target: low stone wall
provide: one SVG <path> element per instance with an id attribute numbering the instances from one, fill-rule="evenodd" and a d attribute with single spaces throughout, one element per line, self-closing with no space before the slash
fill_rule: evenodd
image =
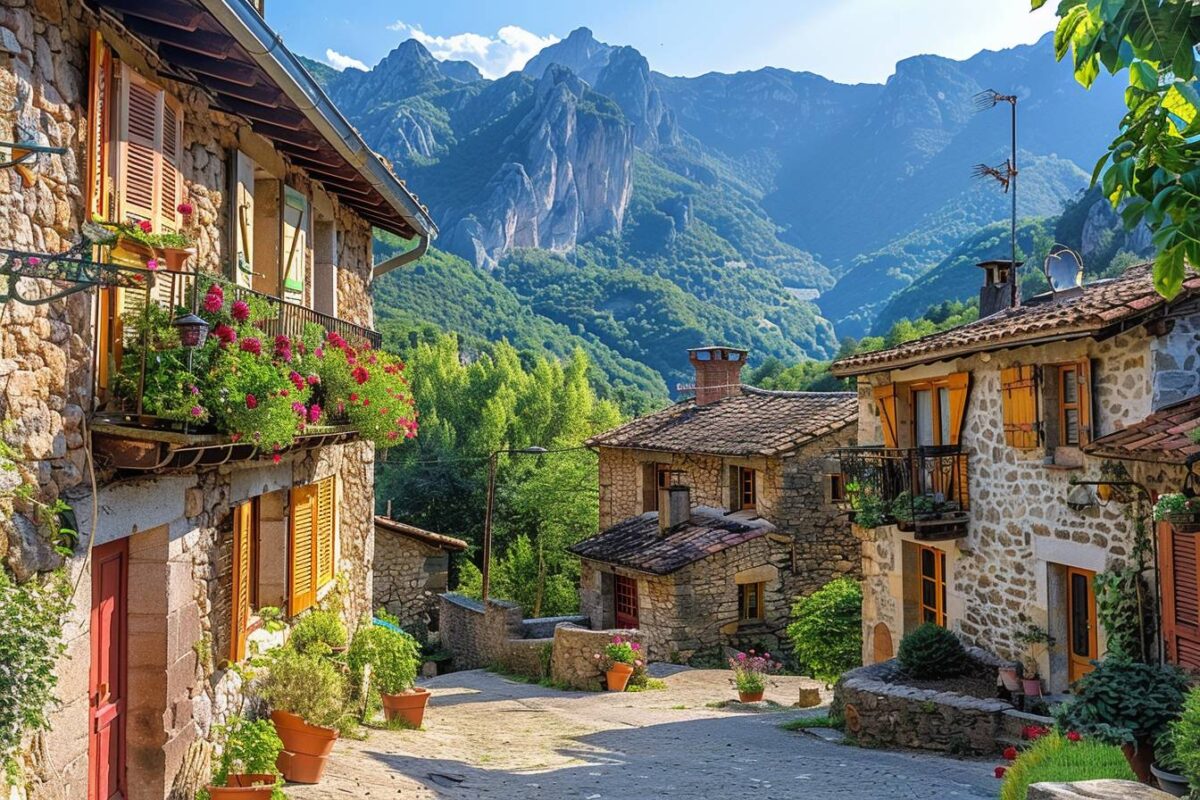
<path id="1" fill-rule="evenodd" d="M 1094 780 L 1072 783 L 1039 783 L 1029 786 L 1027 800 L 1169 800 L 1171 795 L 1146 785 L 1137 782 L 1114 780 Z"/>
<path id="2" fill-rule="evenodd" d="M 567 623 L 558 626 L 554 631 L 550 676 L 556 685 L 583 690 L 598 691 L 604 688 L 603 661 L 594 657 L 617 635 L 643 646 L 641 632 L 633 630 L 594 631 Z"/>
<path id="3" fill-rule="evenodd" d="M 921 749 L 960 754 L 986 755 L 1002 751 L 1002 741 L 1019 737 L 1021 727 L 1028 724 L 1052 724 L 1052 720 L 1021 712 L 1003 700 L 976 698 L 955 693 L 912 687 L 895 682 L 902 672 L 894 659 L 854 670 L 845 674 L 836 685 L 832 713 L 844 716 L 847 731 L 865 746 Z"/>
<path id="4" fill-rule="evenodd" d="M 585 628 L 589 626 L 589 617 L 580 615 L 564 616 L 526 619 L 522 621 L 522 628 L 525 636 L 529 638 L 553 638 L 556 628 L 560 625 L 566 623 Z"/>

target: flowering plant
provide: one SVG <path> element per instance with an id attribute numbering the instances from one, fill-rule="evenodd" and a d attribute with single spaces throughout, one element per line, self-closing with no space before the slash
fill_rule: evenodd
<path id="1" fill-rule="evenodd" d="M 365 342 L 356 348 L 335 332 L 330 331 L 323 346 L 316 349 L 314 354 L 320 362 L 318 377 L 326 404 L 336 408 L 362 436 L 382 448 L 390 447 L 403 440 L 415 437 L 417 432 L 417 413 L 408 383 L 403 373 L 405 366 L 400 360 L 384 352 L 372 350 Z"/>
<path id="2" fill-rule="evenodd" d="M 782 664 L 771 659 L 769 653 L 758 654 L 752 649 L 746 652 L 739 652 L 728 660 L 730 668 L 733 672 L 733 682 L 739 692 L 748 693 L 755 693 L 762 692 L 765 688 L 765 679 L 768 674 L 775 673 L 782 669 Z"/>
<path id="3" fill-rule="evenodd" d="M 194 243 L 192 239 L 184 234 L 173 232 L 164 232 L 154 233 L 152 223 L 147 221 L 133 222 L 115 222 L 96 220 L 99 225 L 107 230 L 113 235 L 114 239 L 122 237 L 151 248 L 186 249 L 192 247 Z"/>
<path id="4" fill-rule="evenodd" d="M 603 658 L 609 667 L 614 664 L 619 663 L 635 666 L 642 666 L 643 662 L 639 657 L 640 646 L 637 642 L 625 639 L 619 635 L 613 637 L 612 641 L 604 647 L 603 654 L 598 653 L 593 656 L 598 660 Z"/>

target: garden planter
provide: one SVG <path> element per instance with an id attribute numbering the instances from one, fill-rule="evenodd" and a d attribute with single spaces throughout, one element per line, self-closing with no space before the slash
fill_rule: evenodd
<path id="1" fill-rule="evenodd" d="M 623 692 L 625 689 L 629 680 L 633 673 L 633 667 L 627 664 L 617 662 L 613 664 L 611 668 L 606 672 L 607 690 L 613 692 Z"/>
<path id="2" fill-rule="evenodd" d="M 211 800 L 268 800 L 272 795 L 276 777 L 272 775 L 269 783 L 264 785 L 244 786 L 234 786 L 230 785 L 223 787 L 211 786 L 207 787 Z"/>
<path id="3" fill-rule="evenodd" d="M 1021 684 L 1016 667 L 1002 667 L 998 669 L 1000 681 L 1006 690 L 1015 693 L 1021 689 Z"/>
<path id="4" fill-rule="evenodd" d="M 739 701 L 742 703 L 747 703 L 758 702 L 762 700 L 764 695 L 764 691 L 760 690 L 756 692 L 746 692 L 738 690 Z"/>
<path id="5" fill-rule="evenodd" d="M 1032 678 L 1021 678 L 1022 692 L 1026 697 L 1037 697 L 1042 695 L 1042 686 L 1040 678 L 1036 677 Z"/>
<path id="6" fill-rule="evenodd" d="M 1187 797 L 1189 793 L 1189 785 L 1186 777 L 1161 768 L 1156 764 L 1151 764 L 1151 771 L 1160 789 L 1168 794 L 1177 797 Z"/>
<path id="7" fill-rule="evenodd" d="M 1131 769 L 1140 781 L 1145 784 L 1150 784 L 1152 779 L 1151 766 L 1154 760 L 1154 748 L 1152 742 L 1143 740 L 1135 744 L 1124 744 L 1121 748 Z"/>
<path id="8" fill-rule="evenodd" d="M 172 271 L 182 271 L 189 257 L 195 254 L 195 248 L 189 248 L 183 249 L 177 248 L 157 248 L 158 257 L 162 265 Z"/>
<path id="9" fill-rule="evenodd" d="M 333 728 L 311 725 L 295 714 L 276 710 L 271 713 L 271 717 L 285 750 L 300 754 L 324 757 L 329 756 L 339 732 Z"/>
<path id="10" fill-rule="evenodd" d="M 286 781 L 293 783 L 308 784 L 316 784 L 321 781 L 328 758 L 292 752 L 283 749 L 276 760 L 276 767 L 283 775 Z"/>
<path id="11" fill-rule="evenodd" d="M 390 722 L 398 719 L 415 728 L 421 727 L 430 693 L 427 689 L 416 687 L 401 693 L 393 694 L 381 693 L 385 718 Z"/>
<path id="12" fill-rule="evenodd" d="M 1177 513 L 1165 515 L 1164 520 L 1172 525 L 1178 532 L 1185 533 L 1196 533 L 1200 532 L 1200 515 L 1193 513 Z"/>

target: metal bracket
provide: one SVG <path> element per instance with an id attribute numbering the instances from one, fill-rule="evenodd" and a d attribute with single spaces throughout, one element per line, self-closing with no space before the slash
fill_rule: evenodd
<path id="1" fill-rule="evenodd" d="M 64 147 L 55 147 L 24 143 L 0 142 L 0 151 L 11 151 L 10 160 L 0 163 L 0 168 L 8 168 L 28 162 L 40 154 L 64 155 L 69 151 Z"/>
<path id="2" fill-rule="evenodd" d="M 42 305 L 96 286 L 110 286 L 141 289 L 152 287 L 155 273 L 149 270 L 95 261 L 91 254 L 96 243 L 104 243 L 100 236 L 88 237 L 87 233 L 96 233 L 86 226 L 83 240 L 66 252 L 59 254 L 49 254 L 9 249 L 0 249 L 0 277 L 7 278 L 6 285 L 0 292 L 0 302 L 16 301 L 28 305 Z M 46 297 L 27 297 L 20 292 L 19 288 L 22 277 L 71 284 Z"/>

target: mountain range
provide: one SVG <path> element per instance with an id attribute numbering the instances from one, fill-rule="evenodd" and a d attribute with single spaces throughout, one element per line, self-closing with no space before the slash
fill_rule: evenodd
<path id="1" fill-rule="evenodd" d="M 774 68 L 685 78 L 662 75 L 633 47 L 606 45 L 582 27 L 534 56 L 521 71 L 488 81 L 468 62 L 438 61 L 417 40 L 404 41 L 370 71 L 307 65 L 345 114 L 429 202 L 442 231 L 435 256 L 419 272 L 392 276 L 379 314 L 399 331 L 423 324 L 458 330 L 466 340 L 503 336 L 536 350 L 587 349 L 617 396 L 663 397 L 671 384 L 689 377 L 684 348 L 714 341 L 750 347 L 756 359 L 828 358 L 845 335 L 859 337 L 947 299 L 973 296 L 979 277 L 963 265 L 980 256 L 1006 254 L 1009 198 L 998 186 L 971 179 L 973 164 L 1002 164 L 1009 155 L 1009 105 L 977 114 L 972 98 L 990 87 L 1019 97 L 1018 207 L 1027 254 L 1051 241 L 1066 207 L 1078 218 L 1117 228 L 1098 196 L 1081 194 L 1123 111 L 1122 85 L 1102 79 L 1088 92 L 1076 85 L 1068 65 L 1055 62 L 1049 35 L 1037 43 L 956 60 L 926 54 L 902 60 L 885 84 L 839 84 L 813 73 Z M 477 312 L 465 316 L 446 307 L 449 290 Z M 1111 258 L 1114 233 L 1099 247 Z"/>

